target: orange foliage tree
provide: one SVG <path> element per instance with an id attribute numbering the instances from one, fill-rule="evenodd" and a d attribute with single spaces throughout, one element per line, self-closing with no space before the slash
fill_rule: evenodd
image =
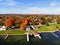
<path id="1" fill-rule="evenodd" d="M 23 30 L 27 24 L 28 24 L 29 20 L 28 18 L 24 18 L 22 21 L 21 26 L 20 24 L 20 29 Z"/>
<path id="2" fill-rule="evenodd" d="M 11 16 L 7 18 L 6 17 L 4 24 L 6 27 L 12 26 L 13 22 L 14 22 L 14 18 Z"/>

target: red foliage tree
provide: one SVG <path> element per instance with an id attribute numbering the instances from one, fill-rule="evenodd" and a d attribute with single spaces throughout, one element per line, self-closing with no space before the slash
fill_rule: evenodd
<path id="1" fill-rule="evenodd" d="M 12 16 L 11 15 L 8 19 L 9 21 L 14 22 L 14 17 Z"/>
<path id="2" fill-rule="evenodd" d="M 39 20 L 38 22 L 42 24 L 43 22 L 43 20 Z"/>
<path id="3" fill-rule="evenodd" d="M 16 24 L 20 24 L 21 22 L 21 20 L 18 16 L 15 21 Z"/>

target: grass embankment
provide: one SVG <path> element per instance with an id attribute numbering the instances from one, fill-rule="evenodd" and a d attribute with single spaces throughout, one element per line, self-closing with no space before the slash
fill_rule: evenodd
<path id="1" fill-rule="evenodd" d="M 21 35 L 19 34 L 23 35 L 26 31 L 22 30 L 6 30 L 4 31 L 0 31 L 0 35 L 6 35 L 4 34 L 15 35 L 19 35 L 17 34 Z"/>
<path id="2" fill-rule="evenodd" d="M 45 32 L 44 31 L 46 32 L 49 31 L 53 31 L 57 28 L 55 28 L 56 26 L 60 27 L 60 24 L 52 24 L 49 26 L 45 26 L 47 25 L 42 26 L 41 25 L 37 31 L 41 32 Z M 11 34 L 16 35 L 21 35 L 19 34 L 23 35 L 26 31 L 22 30 L 15 30 L 14 29 L 10 30 L 0 31 L 0 35 L 3 34 L 8 34 L 6 33 L 13 35 Z M 31 30 L 31 32 L 34 32 L 34 30 Z"/>

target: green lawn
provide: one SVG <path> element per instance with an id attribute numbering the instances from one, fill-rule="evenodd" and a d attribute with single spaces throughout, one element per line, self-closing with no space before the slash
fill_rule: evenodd
<path id="1" fill-rule="evenodd" d="M 46 31 L 53 31 L 57 28 L 55 28 L 56 26 L 60 27 L 60 24 L 52 24 L 49 26 L 40 26 L 38 30 L 39 32 Z M 4 31 L 0 31 L 0 34 L 8 34 L 6 33 L 13 34 L 23 34 L 27 31 L 23 30 L 6 30 Z M 31 31 L 34 32 L 34 30 Z"/>
<path id="2" fill-rule="evenodd" d="M 48 31 L 52 31 L 56 30 L 56 26 L 60 27 L 60 24 L 52 24 L 49 26 L 40 26 L 39 30 L 37 31 L 42 32 L 43 32 L 46 31 L 44 32 Z"/>
<path id="3" fill-rule="evenodd" d="M 52 24 L 49 26 L 40 26 L 39 31 L 52 31 L 57 28 L 56 27 L 56 26 L 60 27 L 60 24 Z"/>
<path id="4" fill-rule="evenodd" d="M 21 30 L 6 30 L 4 31 L 0 31 L 0 34 L 8 34 L 6 33 L 11 34 L 23 34 L 27 31 Z"/>

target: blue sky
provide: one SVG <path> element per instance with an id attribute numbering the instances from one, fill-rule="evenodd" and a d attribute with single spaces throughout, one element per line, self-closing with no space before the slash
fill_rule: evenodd
<path id="1" fill-rule="evenodd" d="M 60 0 L 0 0 L 0 14 L 60 14 Z"/>

